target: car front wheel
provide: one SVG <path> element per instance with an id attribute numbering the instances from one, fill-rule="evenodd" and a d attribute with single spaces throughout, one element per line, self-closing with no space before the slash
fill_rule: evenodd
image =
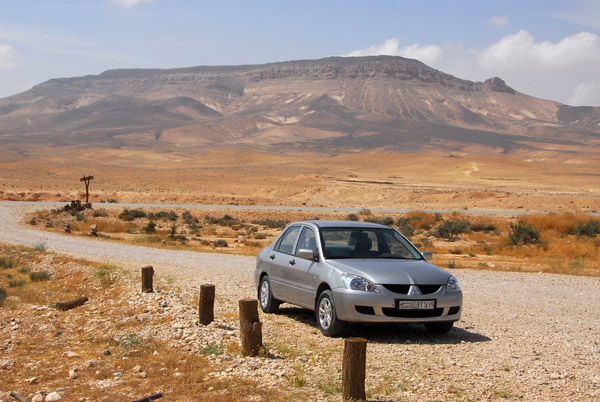
<path id="1" fill-rule="evenodd" d="M 435 322 L 431 323 L 426 323 L 425 326 L 428 331 L 433 333 L 440 334 L 445 334 L 449 332 L 453 327 L 454 322 Z"/>
<path id="2" fill-rule="evenodd" d="M 273 297 L 272 292 L 270 281 L 268 276 L 264 276 L 261 280 L 258 291 L 258 297 L 260 305 L 262 311 L 266 313 L 276 313 L 278 310 L 281 302 Z"/>
<path id="3" fill-rule="evenodd" d="M 344 321 L 340 321 L 337 317 L 335 305 L 332 292 L 329 289 L 321 293 L 317 301 L 316 318 L 319 330 L 326 336 L 335 337 L 343 333 L 346 324 Z"/>

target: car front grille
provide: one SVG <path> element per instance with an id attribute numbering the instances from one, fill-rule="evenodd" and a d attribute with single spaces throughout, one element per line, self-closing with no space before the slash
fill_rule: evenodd
<path id="1" fill-rule="evenodd" d="M 411 285 L 403 285 L 387 284 L 383 284 L 384 287 L 392 292 L 400 294 L 407 295 L 410 289 Z M 423 295 L 432 294 L 438 292 L 443 285 L 417 285 L 419 289 Z"/>

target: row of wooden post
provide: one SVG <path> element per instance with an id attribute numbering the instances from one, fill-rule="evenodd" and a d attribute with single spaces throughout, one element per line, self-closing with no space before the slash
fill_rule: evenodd
<path id="1" fill-rule="evenodd" d="M 344 401 L 366 401 L 365 386 L 366 352 L 367 341 L 362 338 L 349 338 L 344 341 L 342 376 L 342 392 Z M 258 299 L 243 299 L 239 301 L 241 350 L 244 356 L 257 356 L 262 348 L 262 324 L 259 319 L 258 310 Z M 215 284 L 205 284 L 200 287 L 199 306 L 199 322 L 203 325 L 209 325 L 214 319 Z M 153 277 L 154 271 L 152 266 L 142 267 L 142 292 L 153 292 Z"/>

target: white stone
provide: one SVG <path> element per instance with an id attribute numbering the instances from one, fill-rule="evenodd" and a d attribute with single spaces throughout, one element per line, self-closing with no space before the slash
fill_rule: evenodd
<path id="1" fill-rule="evenodd" d="M 51 392 L 46 396 L 45 401 L 48 402 L 61 400 L 61 396 L 56 392 Z"/>

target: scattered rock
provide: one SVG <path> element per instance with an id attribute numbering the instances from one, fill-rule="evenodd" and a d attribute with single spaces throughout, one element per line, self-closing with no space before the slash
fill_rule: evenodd
<path id="1" fill-rule="evenodd" d="M 72 351 L 66 351 L 63 355 L 66 357 L 73 358 L 79 357 L 81 356 L 77 353 Z"/>
<path id="2" fill-rule="evenodd" d="M 105 356 L 111 355 L 111 354 L 110 350 L 104 350 L 102 353 L 102 355 L 107 355 Z"/>
<path id="3" fill-rule="evenodd" d="M 45 397 L 45 401 L 48 402 L 61 400 L 61 396 L 56 392 L 51 392 Z"/>

